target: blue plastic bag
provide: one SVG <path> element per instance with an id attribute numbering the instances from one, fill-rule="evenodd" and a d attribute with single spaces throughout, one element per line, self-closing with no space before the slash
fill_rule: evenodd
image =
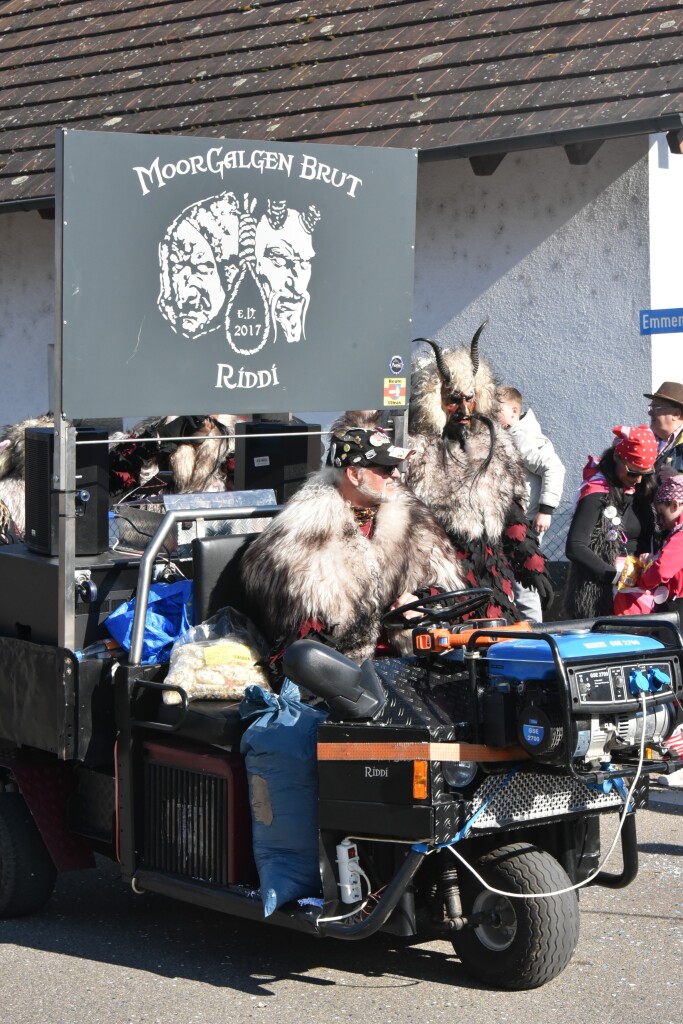
<path id="1" fill-rule="evenodd" d="M 173 643 L 190 625 L 192 593 L 192 581 L 181 580 L 170 583 L 157 583 L 150 585 L 141 659 L 142 664 L 165 662 L 169 660 Z M 111 635 L 126 651 L 130 649 L 136 598 L 134 597 L 110 613 L 104 624 Z"/>
<path id="2" fill-rule="evenodd" d="M 266 917 L 291 900 L 322 895 L 319 868 L 318 839 L 317 726 L 327 717 L 326 713 L 301 703 L 298 687 L 286 679 L 279 695 L 265 691 L 258 685 L 248 686 L 240 706 L 240 717 L 252 720 L 243 735 L 240 749 L 245 758 L 249 784 L 254 856 L 259 876 L 264 913 Z"/>

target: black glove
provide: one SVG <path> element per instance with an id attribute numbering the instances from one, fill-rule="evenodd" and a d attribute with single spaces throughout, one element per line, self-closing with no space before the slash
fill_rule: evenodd
<path id="1" fill-rule="evenodd" d="M 523 584 L 532 587 L 538 592 L 540 599 L 543 611 L 550 607 L 554 598 L 554 589 L 551 581 L 547 574 L 543 573 L 534 573 L 531 577 L 528 584 Z"/>

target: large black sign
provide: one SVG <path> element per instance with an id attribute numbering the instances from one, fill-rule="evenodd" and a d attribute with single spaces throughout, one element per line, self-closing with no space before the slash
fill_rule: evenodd
<path id="1" fill-rule="evenodd" d="M 413 284 L 416 160 L 414 151 L 97 132 L 61 132 L 61 193 L 62 411 L 70 418 L 191 413 L 248 413 L 402 406 L 406 405 Z"/>

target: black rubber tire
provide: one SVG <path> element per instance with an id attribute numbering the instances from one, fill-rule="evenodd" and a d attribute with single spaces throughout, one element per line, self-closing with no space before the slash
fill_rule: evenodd
<path id="1" fill-rule="evenodd" d="M 483 925 L 457 932 L 452 939 L 455 950 L 468 974 L 490 987 L 512 990 L 534 989 L 557 977 L 567 965 L 577 945 L 579 934 L 579 915 L 577 893 L 571 892 L 550 898 L 530 899 L 506 898 L 491 893 L 461 864 L 458 869 L 459 888 L 464 916 L 488 908 L 496 908 L 500 918 L 498 925 Z M 560 890 L 572 884 L 562 866 L 549 854 L 528 843 L 517 843 L 502 847 L 481 857 L 473 866 L 490 885 L 502 891 L 523 895 Z"/>
<path id="2" fill-rule="evenodd" d="M 36 911 L 48 901 L 53 891 L 57 873 L 53 862 L 22 796 L 18 792 L 0 793 L 0 918 L 19 916 Z"/>

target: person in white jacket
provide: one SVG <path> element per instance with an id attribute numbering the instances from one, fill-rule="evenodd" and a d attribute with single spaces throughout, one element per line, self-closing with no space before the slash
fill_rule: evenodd
<path id="1" fill-rule="evenodd" d="M 527 477 L 527 493 L 526 514 L 528 523 L 538 534 L 540 543 L 544 533 L 550 528 L 552 515 L 559 504 L 564 483 L 565 469 L 549 438 L 544 435 L 532 409 L 523 410 L 523 396 L 515 387 L 499 387 L 497 394 L 499 405 L 498 419 L 503 429 L 507 430 L 520 453 Z M 515 584 L 515 601 L 520 611 L 533 621 L 542 621 L 542 611 L 537 591 Z"/>

